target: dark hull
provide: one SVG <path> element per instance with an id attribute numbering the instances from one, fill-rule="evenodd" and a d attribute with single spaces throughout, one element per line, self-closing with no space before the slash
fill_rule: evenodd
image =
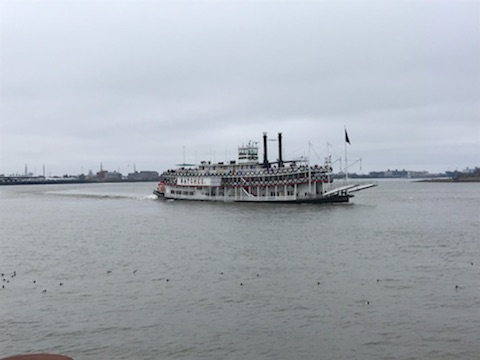
<path id="1" fill-rule="evenodd" d="M 164 198 L 164 194 L 159 192 L 160 191 L 155 190 L 154 189 L 153 194 L 161 198 Z"/>
<path id="2" fill-rule="evenodd" d="M 308 199 L 293 200 L 287 201 L 278 200 L 272 201 L 273 200 L 267 201 L 243 201 L 239 200 L 235 201 L 235 200 L 229 202 L 257 203 L 264 203 L 297 204 L 316 204 L 339 203 L 345 203 L 349 202 L 349 199 L 354 195 L 339 195 L 337 196 L 330 196 L 322 198 Z M 192 201 L 202 201 L 219 202 L 223 202 L 220 200 L 214 200 L 192 199 L 175 199 L 173 200 Z M 164 194 L 154 190 L 152 193 L 160 198 L 165 199 Z"/>
<path id="3" fill-rule="evenodd" d="M 339 203 L 348 203 L 350 198 L 354 195 L 348 195 L 346 196 L 332 196 L 323 198 L 311 199 L 305 199 L 290 201 L 284 201 L 280 200 L 272 201 L 233 201 L 236 202 L 240 202 L 249 203 L 253 202 L 258 203 L 269 203 L 292 204 L 316 204 Z"/>

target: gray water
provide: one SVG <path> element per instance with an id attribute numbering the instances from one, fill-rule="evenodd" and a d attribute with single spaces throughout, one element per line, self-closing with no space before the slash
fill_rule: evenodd
<path id="1" fill-rule="evenodd" d="M 406 181 L 383 181 L 378 187 L 360 192 L 348 205 L 310 205 L 232 204 L 156 200 L 150 195 L 155 183 L 0 187 L 0 272 L 4 273 L 0 298 L 0 357 L 27 352 L 62 353 L 76 359 L 388 359 L 480 359 L 480 184 L 415 183 Z"/>

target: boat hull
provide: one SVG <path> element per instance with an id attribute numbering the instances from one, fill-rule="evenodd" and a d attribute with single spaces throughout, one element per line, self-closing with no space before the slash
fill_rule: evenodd
<path id="1" fill-rule="evenodd" d="M 246 198 L 238 199 L 233 199 L 221 197 L 215 198 L 210 198 L 206 199 L 204 198 L 188 197 L 190 198 L 182 197 L 175 197 L 165 196 L 165 194 L 158 191 L 159 190 L 154 190 L 152 194 L 156 195 L 159 199 L 174 200 L 195 201 L 224 202 L 247 203 L 265 203 L 288 204 L 315 204 L 338 203 L 348 203 L 349 199 L 354 196 L 350 194 L 345 194 L 329 196 L 325 197 L 293 199 L 271 199 L 267 200 L 259 199 L 250 199 Z"/>
<path id="2" fill-rule="evenodd" d="M 164 198 L 164 194 L 159 192 L 158 190 L 154 190 L 153 193 L 155 195 L 160 198 Z"/>
<path id="3" fill-rule="evenodd" d="M 295 204 L 316 204 L 339 203 L 348 203 L 350 198 L 354 195 L 348 195 L 346 196 L 334 196 L 322 198 L 308 199 L 286 200 L 264 201 L 255 201 L 255 202 L 266 203 Z M 254 201 L 250 201 L 240 200 L 234 202 L 252 202 Z"/>

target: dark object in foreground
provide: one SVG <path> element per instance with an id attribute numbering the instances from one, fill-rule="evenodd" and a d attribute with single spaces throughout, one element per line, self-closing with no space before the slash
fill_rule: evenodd
<path id="1" fill-rule="evenodd" d="M 74 360 L 70 357 L 62 355 L 50 354 L 26 354 L 24 355 L 16 355 L 0 359 L 1 360 Z"/>

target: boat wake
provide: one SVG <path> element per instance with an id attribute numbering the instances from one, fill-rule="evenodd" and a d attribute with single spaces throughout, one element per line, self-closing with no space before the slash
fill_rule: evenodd
<path id="1" fill-rule="evenodd" d="M 123 200 L 127 199 L 132 200 L 153 200 L 157 199 L 157 195 L 144 195 L 122 194 L 106 194 L 78 192 L 60 192 L 53 191 L 45 193 L 54 196 L 66 197 L 79 198 L 89 199 L 108 200 Z"/>
<path id="2" fill-rule="evenodd" d="M 143 197 L 142 199 L 145 200 L 156 200 L 158 199 L 157 195 L 155 195 L 151 194 L 153 195 L 148 195 Z"/>

